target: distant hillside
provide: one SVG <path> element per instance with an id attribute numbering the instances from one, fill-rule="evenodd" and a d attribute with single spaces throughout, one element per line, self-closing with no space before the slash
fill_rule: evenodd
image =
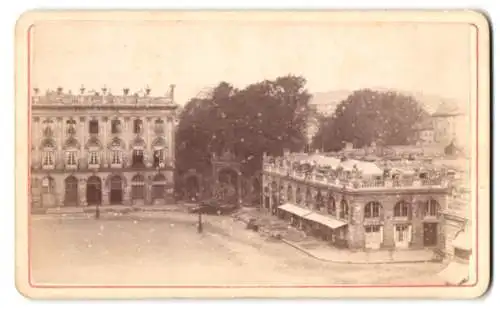
<path id="1" fill-rule="evenodd" d="M 337 105 L 348 97 L 352 92 L 347 90 L 338 90 L 340 91 L 323 92 L 313 93 L 311 100 L 309 104 L 317 109 L 319 113 L 326 114 L 330 114 L 334 112 Z"/>
<path id="2" fill-rule="evenodd" d="M 330 114 L 334 112 L 337 105 L 348 97 L 353 91 L 345 90 L 339 90 L 337 91 L 323 92 L 313 93 L 311 98 L 310 105 L 315 106 L 321 114 L 322 110 L 325 113 Z M 421 93 L 416 93 L 394 89 L 377 87 L 379 88 L 370 88 L 379 91 L 395 91 L 407 95 L 413 96 L 417 101 L 421 103 L 423 109 L 432 115 L 443 102 L 449 102 L 459 106 L 460 104 L 453 99 L 445 98 L 435 95 L 425 95 Z"/>

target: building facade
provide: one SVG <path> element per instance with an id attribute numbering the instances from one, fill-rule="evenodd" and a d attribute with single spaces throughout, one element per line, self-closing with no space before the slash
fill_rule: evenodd
<path id="1" fill-rule="evenodd" d="M 152 97 L 148 88 L 144 95 L 129 95 L 129 89 L 124 89 L 122 95 L 113 95 L 103 88 L 101 93 L 96 92 L 88 94 L 82 86 L 78 95 L 64 92 L 62 88 L 40 95 L 39 90 L 35 88 L 32 96 L 31 115 L 31 154 L 30 158 L 31 170 L 30 188 L 31 192 L 31 203 L 34 210 L 43 210 L 52 207 L 102 205 L 160 204 L 171 202 L 173 196 L 174 168 L 175 162 L 174 153 L 174 136 L 177 106 L 174 102 L 174 88 L 172 84 L 169 95 L 161 97 Z"/>
<path id="2" fill-rule="evenodd" d="M 379 169 L 375 163 L 315 155 L 286 154 L 282 157 L 264 157 L 263 180 L 263 208 L 287 221 L 308 234 L 320 237 L 340 247 L 362 250 L 367 249 L 431 248 L 441 250 L 445 247 L 445 227 L 443 214 L 447 207 L 448 182 L 444 172 L 431 169 L 403 170 Z"/>

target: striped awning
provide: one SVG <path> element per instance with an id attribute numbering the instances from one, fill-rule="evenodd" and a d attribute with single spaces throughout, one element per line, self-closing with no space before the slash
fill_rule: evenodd
<path id="1" fill-rule="evenodd" d="M 307 209 L 288 203 L 287 203 L 278 207 L 278 209 L 280 209 L 296 215 L 302 217 L 303 217 L 308 214 L 311 213 L 311 210 Z"/>
<path id="2" fill-rule="evenodd" d="M 307 219 L 323 225 L 328 227 L 334 229 L 347 225 L 347 223 L 336 219 L 335 218 L 326 216 L 318 213 L 312 212 L 305 216 L 305 219 Z"/>

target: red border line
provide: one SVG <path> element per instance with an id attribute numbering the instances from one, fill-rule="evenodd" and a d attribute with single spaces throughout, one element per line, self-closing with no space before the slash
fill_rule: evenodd
<path id="1" fill-rule="evenodd" d="M 34 284 L 32 281 L 31 256 L 31 210 L 31 149 L 32 145 L 31 132 L 31 74 L 31 35 L 34 24 L 29 26 L 27 32 L 27 55 L 28 115 L 28 163 L 28 179 L 27 183 L 28 197 L 28 214 L 27 218 L 28 234 L 28 282 L 31 288 L 50 289 L 50 288 L 69 289 L 75 288 L 82 289 L 99 289 L 103 288 L 116 289 L 140 289 L 144 288 L 153 289 L 234 289 L 277 288 L 275 289 L 288 288 L 421 288 L 438 287 L 442 288 L 455 287 L 473 287 L 477 285 L 479 281 L 479 215 L 479 185 L 478 181 L 479 177 L 479 139 L 479 40 L 479 29 L 475 23 L 468 23 L 476 29 L 476 132 L 476 160 L 475 164 L 476 170 L 476 271 L 476 282 L 473 284 L 468 284 L 459 286 L 439 285 L 431 285 L 433 284 L 421 285 L 402 284 L 386 285 L 382 284 L 378 285 L 197 285 L 126 285 L 66 285 Z"/>

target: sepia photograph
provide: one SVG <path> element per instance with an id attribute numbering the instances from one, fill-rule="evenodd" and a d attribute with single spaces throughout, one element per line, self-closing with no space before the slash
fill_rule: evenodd
<path id="1" fill-rule="evenodd" d="M 17 123 L 16 128 L 16 235 L 17 287 L 22 294 L 35 298 L 178 297 L 443 297 L 468 298 L 480 296 L 489 285 L 489 172 L 489 29 L 485 17 L 475 12 L 166 12 L 32 11 L 21 17 L 16 30 Z"/>

